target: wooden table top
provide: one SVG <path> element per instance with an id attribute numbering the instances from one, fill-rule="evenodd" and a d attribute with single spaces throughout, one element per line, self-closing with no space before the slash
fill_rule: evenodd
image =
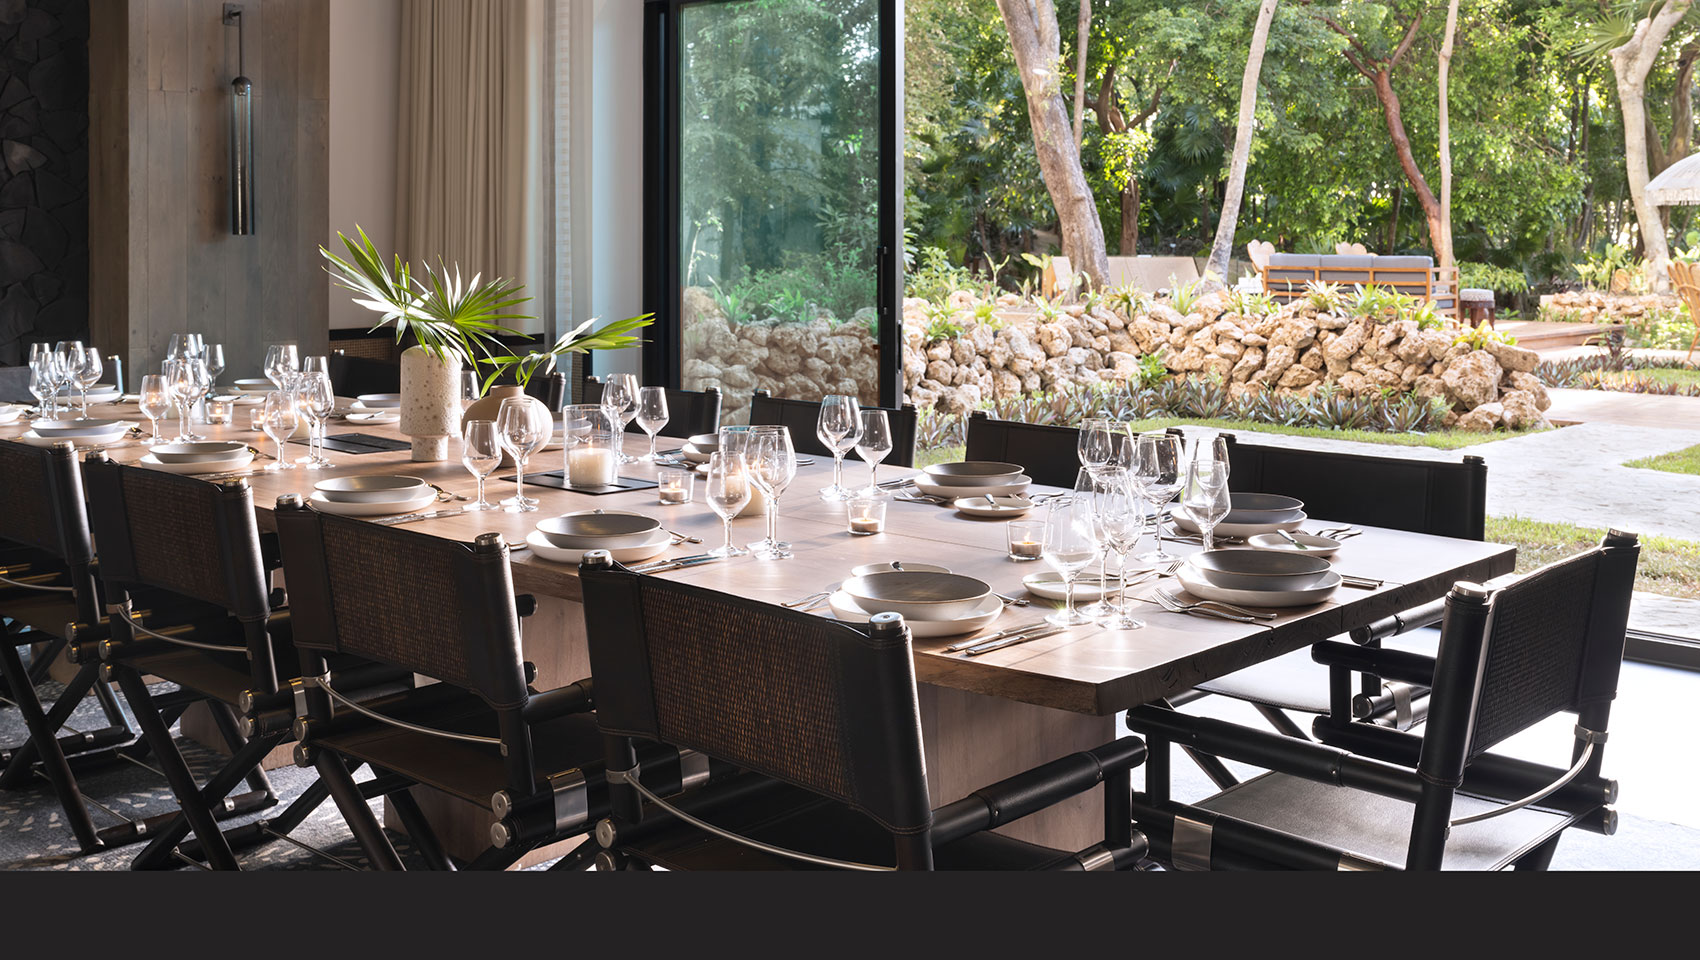
<path id="1" fill-rule="evenodd" d="M 973 658 L 943 652 L 963 637 L 913 642 L 918 681 L 1085 714 L 1106 715 L 1162 697 L 1445 595 L 1456 580 L 1486 580 L 1514 570 L 1516 547 L 1364 527 L 1364 534 L 1347 540 L 1334 559 L 1338 571 L 1387 582 L 1376 591 L 1342 587 L 1329 602 L 1285 611 L 1267 626 L 1169 613 L 1149 601 L 1156 583 L 1129 589 L 1144 601 L 1144 630 L 1112 631 L 1092 625 Z M 1005 521 L 969 518 L 948 507 L 891 501 L 884 534 L 858 538 L 847 533 L 844 506 L 819 500 L 817 493 L 831 482 L 831 462 L 824 460 L 802 469 L 781 500 L 778 535 L 793 545 L 793 560 L 765 561 L 746 556 L 661 575 L 772 603 L 795 600 L 843 580 L 856 565 L 894 561 L 943 563 L 958 573 L 980 578 L 1005 595 L 1022 595 L 1024 575 L 1049 569 L 1042 563 L 1018 563 L 1007 559 Z M 493 531 L 520 545 L 540 519 L 584 509 L 631 510 L 659 519 L 668 529 L 702 538 L 704 544 L 672 548 L 664 557 L 697 554 L 722 543 L 721 521 L 705 506 L 700 478 L 691 505 L 661 506 L 653 489 L 597 496 L 527 485 L 527 494 L 542 501 L 537 513 L 482 512 L 418 522 L 408 528 L 466 542 Z M 458 461 L 458 441 L 452 441 L 450 462 L 413 463 L 408 451 L 358 455 L 326 451 L 333 468 L 258 473 L 249 477 L 262 529 L 270 528 L 272 505 L 284 493 L 308 494 L 318 480 L 366 473 L 416 475 L 455 493 L 474 495 L 477 484 Z M 515 589 L 580 602 L 583 596 L 574 566 L 547 561 L 522 548 L 512 554 Z M 1037 597 L 1031 607 L 1009 607 L 987 631 L 1039 621 L 1050 607 Z M 252 429 L 196 425 L 197 432 L 218 439 L 242 440 L 269 452 L 276 448 Z M 354 432 L 403 439 L 393 426 L 332 421 L 329 436 Z M 764 519 L 752 516 L 733 521 L 733 540 L 742 546 L 765 535 Z M 533 456 L 528 473 L 562 470 L 563 454 L 556 447 Z M 148 453 L 145 443 L 130 442 L 107 448 L 115 462 L 134 462 Z M 492 502 L 511 495 L 510 469 L 499 469 L 487 485 Z M 90 408 L 95 416 L 145 421 L 131 404 Z M 654 478 L 655 466 L 641 463 L 622 465 L 622 477 Z M 846 464 L 846 480 L 865 483 L 865 464 Z M 628 436 L 627 450 L 638 455 L 648 448 L 645 437 Z M 24 423 L 0 428 L 0 437 L 17 437 L 29 428 Z M 906 468 L 881 468 L 882 481 L 915 472 Z M 1169 552 L 1185 556 L 1200 548 L 1168 543 Z M 176 421 L 166 421 L 161 432 L 174 434 Z M 300 456 L 306 447 L 292 443 L 287 449 Z M 677 447 L 663 438 L 660 450 Z"/>

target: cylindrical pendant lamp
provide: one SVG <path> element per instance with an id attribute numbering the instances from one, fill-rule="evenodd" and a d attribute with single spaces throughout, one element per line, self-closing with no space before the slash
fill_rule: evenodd
<path id="1" fill-rule="evenodd" d="M 226 26 L 236 25 L 238 33 L 238 75 L 231 85 L 232 105 L 230 144 L 230 205 L 232 234 L 240 236 L 255 235 L 254 194 L 254 171 L 253 84 L 245 75 L 244 25 L 241 5 L 227 3 L 224 7 L 223 21 Z"/>

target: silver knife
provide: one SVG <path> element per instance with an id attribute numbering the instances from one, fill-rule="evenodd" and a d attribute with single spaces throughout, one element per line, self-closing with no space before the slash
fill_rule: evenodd
<path id="1" fill-rule="evenodd" d="M 710 558 L 711 554 L 701 554 L 669 559 L 654 560 L 628 566 L 627 570 L 640 573 L 645 572 L 649 569 L 687 561 L 698 561 Z"/>
<path id="2" fill-rule="evenodd" d="M 1070 627 L 1052 625 L 1044 629 L 1021 634 L 972 647 L 963 652 L 967 656 L 977 656 L 1015 645 L 1056 635 L 1068 631 Z"/>
<path id="3" fill-rule="evenodd" d="M 956 643 L 946 647 L 944 652 L 952 653 L 1029 631 L 1043 629 L 1049 626 L 1045 620 L 1004 629 L 994 634 Z"/>
<path id="4" fill-rule="evenodd" d="M 430 519 L 449 517 L 465 514 L 465 509 L 453 509 L 451 510 L 435 510 L 378 519 L 373 522 L 379 525 L 391 526 Z"/>
<path id="5" fill-rule="evenodd" d="M 708 556 L 698 558 L 674 561 L 661 566 L 644 569 L 636 572 L 647 574 L 654 574 L 674 571 L 680 569 L 693 567 L 717 561 L 722 558 Z"/>

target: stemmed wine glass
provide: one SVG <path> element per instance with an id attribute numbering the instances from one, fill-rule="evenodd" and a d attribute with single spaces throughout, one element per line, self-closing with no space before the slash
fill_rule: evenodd
<path id="1" fill-rule="evenodd" d="M 870 485 L 861 495 L 870 498 L 879 498 L 884 496 L 877 483 L 877 467 L 893 448 L 893 441 L 887 413 L 883 410 L 862 410 L 861 415 L 862 430 L 855 447 L 858 454 L 870 467 Z"/>
<path id="2" fill-rule="evenodd" d="M 743 454 L 717 452 L 710 455 L 707 474 L 705 498 L 709 506 L 723 521 L 725 542 L 722 547 L 708 551 L 708 555 L 721 558 L 728 558 L 745 555 L 748 551 L 733 545 L 731 520 L 749 504 L 752 494 L 746 459 Z"/>
<path id="3" fill-rule="evenodd" d="M 1109 420 L 1099 418 L 1085 419 L 1078 433 L 1077 451 L 1082 467 L 1092 471 L 1105 467 L 1113 460 L 1115 452 L 1115 445 Z"/>
<path id="4" fill-rule="evenodd" d="M 767 500 L 767 534 L 765 539 L 750 545 L 751 553 L 762 559 L 780 560 L 792 558 L 788 545 L 777 540 L 776 527 L 781 495 L 795 478 L 797 468 L 796 459 L 788 428 L 783 426 L 763 425 L 751 428 L 748 467 L 751 480 Z"/>
<path id="5" fill-rule="evenodd" d="M 150 420 L 153 434 L 149 445 L 156 446 L 163 442 L 159 430 L 159 421 L 175 406 L 167 376 L 155 374 L 143 376 L 140 388 L 139 401 L 141 412 Z"/>
<path id="6" fill-rule="evenodd" d="M 299 365 L 297 346 L 293 343 L 269 345 L 262 369 L 265 375 L 280 391 L 285 388 L 286 375 L 298 371 Z"/>
<path id="7" fill-rule="evenodd" d="M 210 383 L 216 388 L 217 379 L 227 368 L 222 344 L 210 344 L 205 347 L 203 356 Z"/>
<path id="8" fill-rule="evenodd" d="M 460 378 L 460 399 L 463 412 L 479 399 L 482 395 L 480 378 L 477 371 L 461 371 Z"/>
<path id="9" fill-rule="evenodd" d="M 1094 510 L 1095 527 L 1107 551 L 1115 554 L 1117 562 L 1118 599 L 1114 602 L 1105 599 L 1103 625 L 1109 629 L 1129 630 L 1142 628 L 1145 624 L 1133 616 L 1127 597 L 1126 561 L 1128 552 L 1136 545 L 1144 526 L 1144 514 L 1140 497 L 1134 490 L 1131 476 L 1123 469 L 1110 467 L 1099 474 L 1102 486 L 1095 499 Z"/>
<path id="10" fill-rule="evenodd" d="M 1182 499 L 1189 516 L 1201 531 L 1203 550 L 1214 550 L 1213 531 L 1231 510 L 1231 498 L 1228 486 L 1228 470 L 1226 462 L 1195 457 L 1188 468 Z"/>
<path id="11" fill-rule="evenodd" d="M 80 394 L 81 414 L 80 419 L 88 420 L 88 389 L 96 384 L 104 373 L 102 358 L 97 348 L 88 348 L 80 354 L 74 378 Z"/>
<path id="12" fill-rule="evenodd" d="M 1138 437 L 1133 478 L 1143 499 L 1153 507 L 1157 541 L 1156 550 L 1137 556 L 1139 560 L 1156 564 L 1165 564 L 1176 559 L 1164 551 L 1162 538 L 1163 508 L 1181 491 L 1185 478 L 1181 465 L 1181 442 L 1179 438 L 1165 434 L 1143 434 Z"/>
<path id="13" fill-rule="evenodd" d="M 261 412 L 261 425 L 265 434 L 273 440 L 277 448 L 276 462 L 265 467 L 265 471 L 278 471 L 296 469 L 296 465 L 286 460 L 284 453 L 284 443 L 299 427 L 299 415 L 296 400 L 288 390 L 267 393 Z M 190 362 L 181 359 L 178 364 Z"/>
<path id="14" fill-rule="evenodd" d="M 55 360 L 53 368 L 55 374 L 56 394 L 63 392 L 67 393 L 66 407 L 68 411 L 70 404 L 68 390 L 75 381 L 85 353 L 85 347 L 82 341 L 61 341 L 56 344 L 54 352 Z"/>
<path id="15" fill-rule="evenodd" d="M 1086 501 L 1094 507 L 1094 518 L 1097 517 L 1096 502 L 1108 494 L 1110 480 L 1106 476 L 1107 472 L 1117 469 L 1113 466 L 1094 468 L 1084 466 L 1078 470 L 1072 496 Z M 1114 614 L 1114 603 L 1110 600 L 1108 567 L 1109 551 L 1104 548 L 1099 555 L 1099 599 L 1081 607 L 1080 612 L 1086 617 L 1097 619 Z M 1102 547 L 1105 538 L 1099 530 L 1099 539 Z"/>
<path id="16" fill-rule="evenodd" d="M 196 439 L 189 431 L 189 418 L 188 405 L 196 390 L 194 373 L 190 366 L 195 362 L 186 357 L 167 361 L 163 365 L 163 369 L 174 405 L 179 412 L 179 428 L 177 442 L 186 442 Z"/>
<path id="17" fill-rule="evenodd" d="M 610 376 L 602 396 L 602 405 L 608 408 L 618 427 L 618 432 L 623 434 L 629 424 L 637 414 L 639 401 L 639 387 L 636 375 L 627 373 L 618 373 Z M 622 463 L 634 462 L 638 459 L 620 451 L 619 456 Z"/>
<path id="18" fill-rule="evenodd" d="M 862 418 L 857 398 L 844 395 L 830 395 L 823 400 L 817 425 L 817 436 L 834 457 L 833 483 L 820 492 L 820 498 L 829 501 L 844 501 L 855 498 L 856 494 L 843 486 L 843 461 L 846 454 L 856 446 L 862 434 Z"/>
<path id="19" fill-rule="evenodd" d="M 503 456 L 502 439 L 495 422 L 486 420 L 470 420 L 463 427 L 462 463 L 477 480 L 478 488 L 476 501 L 465 506 L 466 511 L 483 511 L 499 509 L 499 505 L 488 502 L 485 493 L 485 480 L 498 468 Z"/>
<path id="20" fill-rule="evenodd" d="M 193 393 L 190 406 L 191 411 L 200 406 L 204 400 L 212 392 L 212 378 L 207 369 L 204 359 L 198 357 L 188 358 Z M 205 438 L 193 434 L 191 429 L 191 440 L 200 440 Z M 193 418 L 191 415 L 191 427 Z"/>
<path id="21" fill-rule="evenodd" d="M 639 392 L 636 421 L 640 427 L 649 437 L 649 452 L 639 460 L 653 462 L 656 457 L 657 433 L 668 424 L 670 418 L 665 389 L 660 387 L 642 387 Z"/>
<path id="22" fill-rule="evenodd" d="M 1099 558 L 1100 549 L 1093 522 L 1093 501 L 1089 498 L 1070 496 L 1057 499 L 1049 506 L 1045 523 L 1042 555 L 1045 561 L 1064 578 L 1066 593 L 1065 609 L 1047 616 L 1047 622 L 1061 626 L 1077 626 L 1093 621 L 1075 608 L 1075 581 L 1079 573 Z"/>
<path id="23" fill-rule="evenodd" d="M 309 469 L 322 469 L 332 465 L 323 455 L 323 443 L 329 416 L 335 411 L 335 396 L 328 373 L 322 372 L 301 374 L 298 384 L 300 410 L 309 423 L 309 456 L 305 459 Z"/>
<path id="24" fill-rule="evenodd" d="M 53 419 L 56 389 L 50 352 L 31 359 L 30 365 L 31 375 L 29 386 L 30 393 L 37 398 L 41 419 Z"/>
<path id="25" fill-rule="evenodd" d="M 501 505 L 509 512 L 520 513 L 537 511 L 539 501 L 524 496 L 523 486 L 526 463 L 532 454 L 546 444 L 552 432 L 553 421 L 546 404 L 524 395 L 504 399 L 499 410 L 496 422 L 503 446 L 514 460 L 517 468 L 515 496 L 501 501 Z"/>

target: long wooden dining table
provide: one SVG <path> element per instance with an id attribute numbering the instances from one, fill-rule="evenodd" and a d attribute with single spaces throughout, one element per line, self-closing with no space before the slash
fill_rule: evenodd
<path id="1" fill-rule="evenodd" d="M 913 641 L 929 788 L 935 807 L 1046 761 L 1115 739 L 1119 713 L 1443 596 L 1455 581 L 1488 579 L 1514 570 L 1516 547 L 1362 527 L 1333 558 L 1339 572 L 1384 582 L 1376 589 L 1343 588 L 1316 606 L 1275 611 L 1277 619 L 1256 625 L 1166 611 L 1152 599 L 1158 586 L 1180 590 L 1172 578 L 1132 587 L 1145 628 L 1117 632 L 1093 624 L 975 657 L 945 650 L 963 637 Z M 743 556 L 658 575 L 777 604 L 799 599 L 847 579 L 858 564 L 931 562 L 984 581 L 1011 598 L 1025 596 L 1023 578 L 1045 566 L 1008 559 L 1005 522 L 970 518 L 947 506 L 892 500 L 884 534 L 856 537 L 848 532 L 844 506 L 818 497 L 833 477 L 829 458 L 802 467 L 778 504 L 778 534 L 792 545 L 793 559 L 775 561 Z M 692 503 L 662 507 L 653 488 L 596 496 L 526 484 L 526 493 L 542 502 L 538 513 L 476 512 L 418 522 L 408 528 L 465 542 L 492 531 L 521 546 L 540 519 L 586 509 L 636 511 L 660 520 L 666 528 L 704 541 L 672 547 L 663 557 L 699 554 L 722 543 L 722 523 L 705 504 L 700 476 Z M 524 653 L 538 668 L 538 690 L 588 677 L 581 585 L 574 566 L 542 559 L 526 548 L 511 552 L 514 588 L 538 598 L 538 612 L 523 623 Z M 271 530 L 273 504 L 283 494 L 309 494 L 316 482 L 338 476 L 400 474 L 421 477 L 453 493 L 472 496 L 477 484 L 457 460 L 418 464 L 403 450 L 356 455 L 327 450 L 331 468 L 264 471 L 271 459 L 255 459 L 250 477 L 261 530 Z M 1003 828 L 1011 836 L 1074 851 L 1102 839 L 1101 798 L 1094 791 Z M 420 797 L 450 854 L 469 857 L 488 845 L 489 812 L 440 795 Z M 276 449 L 266 437 L 245 427 L 249 407 L 237 407 L 238 426 L 194 426 L 210 438 L 244 440 L 270 455 Z M 1054 604 L 1032 597 L 1032 606 L 1008 606 L 986 632 L 1041 620 Z M 394 426 L 331 422 L 329 436 L 355 433 L 404 440 Z M 743 546 L 764 536 L 764 519 L 748 515 L 733 522 L 734 541 Z M 135 462 L 148 453 L 146 442 L 127 440 L 104 448 L 115 462 Z M 534 455 L 527 470 L 533 474 L 564 469 L 558 445 Z M 132 404 L 95 407 L 92 415 L 145 422 Z M 514 484 L 496 481 L 515 472 L 504 467 L 487 484 L 492 501 L 511 495 Z M 652 480 L 657 468 L 648 462 L 622 464 L 620 476 Z M 852 461 L 845 465 L 847 481 L 866 482 L 868 466 Z M 883 482 L 916 472 L 888 465 L 877 473 Z M 627 452 L 644 453 L 648 440 L 629 434 Z M 16 437 L 29 427 L 25 422 L 0 429 L 0 436 Z M 1200 548 L 1168 541 L 1167 550 L 1183 556 Z M 298 442 L 286 445 L 287 457 L 300 457 L 307 449 Z M 705 629 L 735 630 L 737 624 L 705 624 Z"/>

